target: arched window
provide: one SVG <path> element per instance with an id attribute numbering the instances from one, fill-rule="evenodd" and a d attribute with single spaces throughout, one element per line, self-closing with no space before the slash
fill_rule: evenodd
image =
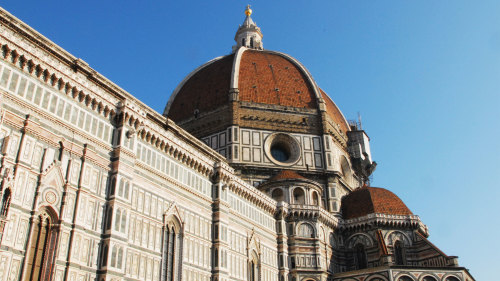
<path id="1" fill-rule="evenodd" d="M 254 39 L 255 38 L 251 37 L 250 42 L 250 47 L 253 48 L 254 46 Z"/>
<path id="2" fill-rule="evenodd" d="M 445 280 L 446 281 L 458 281 L 460 280 L 456 277 L 452 276 L 448 276 Z"/>
<path id="3" fill-rule="evenodd" d="M 284 199 L 283 191 L 279 188 L 277 188 L 273 190 L 272 194 L 272 198 L 277 201 L 280 202 L 278 201 L 283 201 Z"/>
<path id="4" fill-rule="evenodd" d="M 355 256 L 356 268 L 358 269 L 362 269 L 367 268 L 367 261 L 366 252 L 363 244 L 357 244 L 355 247 Z"/>
<path id="5" fill-rule="evenodd" d="M 44 210 L 33 220 L 33 229 L 28 249 L 28 260 L 25 280 L 50 280 L 55 256 L 57 240 L 58 240 L 58 234 L 57 227 L 53 225 L 57 220 L 56 216 L 49 210 Z"/>
<path id="6" fill-rule="evenodd" d="M 293 192 L 294 202 L 292 203 L 299 204 L 305 204 L 305 196 L 304 191 L 300 188 L 295 188 Z"/>
<path id="7" fill-rule="evenodd" d="M 254 251 L 252 251 L 250 255 L 250 261 L 248 265 L 248 280 L 251 281 L 256 281 L 258 280 L 259 272 L 259 258 L 256 252 Z"/>
<path id="8" fill-rule="evenodd" d="M 413 279 L 407 276 L 402 276 L 398 278 L 397 281 L 413 281 Z"/>
<path id="9" fill-rule="evenodd" d="M 313 192 L 312 195 L 312 205 L 319 206 L 319 197 L 317 192 Z"/>
<path id="10" fill-rule="evenodd" d="M 424 281 L 437 281 L 437 279 L 432 276 L 426 276 L 421 280 Z"/>
<path id="11" fill-rule="evenodd" d="M 110 266 L 113 267 L 122 269 L 123 257 L 123 247 L 122 247 L 118 245 L 114 245 L 112 249 L 111 258 L 111 262 Z"/>
<path id="12" fill-rule="evenodd" d="M 246 46 L 246 38 L 242 38 L 242 46 Z"/>
<path id="13" fill-rule="evenodd" d="M 301 237 L 308 238 L 314 238 L 314 231 L 313 227 L 310 224 L 306 223 L 302 223 L 299 227 L 298 231 L 298 235 Z"/>
<path id="14" fill-rule="evenodd" d="M 396 265 L 404 265 L 405 263 L 405 255 L 403 245 L 399 240 L 395 242 L 394 247 L 394 251 L 395 261 Z"/>
<path id="15" fill-rule="evenodd" d="M 162 266 L 162 276 L 161 280 L 165 281 L 169 281 L 178 280 L 179 272 L 181 272 L 180 266 L 182 265 L 180 256 L 182 252 L 182 240 L 181 225 L 179 221 L 175 216 L 164 226 L 163 237 Z"/>

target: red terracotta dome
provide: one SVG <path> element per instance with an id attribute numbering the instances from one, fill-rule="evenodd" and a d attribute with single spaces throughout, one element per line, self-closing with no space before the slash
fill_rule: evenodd
<path id="1" fill-rule="evenodd" d="M 169 107 L 168 117 L 177 122 L 187 119 L 192 117 L 195 110 L 202 112 L 208 112 L 228 103 L 228 97 L 234 54 L 223 57 L 217 58 L 203 65 L 191 73 L 177 88 L 174 92 L 167 106 L 165 113 Z"/>
<path id="2" fill-rule="evenodd" d="M 233 54 L 217 58 L 197 68 L 182 81 L 174 91 L 165 109 L 164 114 L 174 121 L 179 122 L 192 118 L 195 113 L 200 115 L 229 106 L 230 102 L 230 91 L 236 88 L 239 92 L 238 97 L 239 101 L 268 105 L 278 105 L 293 108 L 320 109 L 320 103 L 324 103 L 328 116 L 337 124 L 344 133 L 350 130 L 347 121 L 334 103 L 317 85 L 305 67 L 292 57 L 283 53 L 265 50 L 258 50 L 241 47 Z"/>
<path id="3" fill-rule="evenodd" d="M 307 179 L 296 172 L 291 170 L 283 170 L 281 171 L 270 179 L 269 182 L 274 181 L 289 179 Z"/>
<path id="4" fill-rule="evenodd" d="M 412 215 L 412 213 L 399 197 L 390 191 L 383 188 L 369 187 L 364 187 L 359 189 L 358 189 L 347 195 L 342 198 L 342 215 L 344 219 L 351 219 L 365 216 L 371 214 L 376 213 L 394 215 Z"/>
<path id="5" fill-rule="evenodd" d="M 252 50 L 248 50 L 242 53 L 239 70 L 239 80 L 238 88 L 240 92 L 240 100 L 250 102 L 296 107 L 313 108 L 317 107 L 317 101 L 312 84 L 300 68 L 285 57 L 278 54 L 262 51 Z"/>

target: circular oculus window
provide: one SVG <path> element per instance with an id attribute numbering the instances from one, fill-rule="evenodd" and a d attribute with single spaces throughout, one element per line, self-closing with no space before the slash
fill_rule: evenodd
<path id="1" fill-rule="evenodd" d="M 290 166 L 296 163 L 300 158 L 300 146 L 298 142 L 295 138 L 288 134 L 282 133 L 276 133 L 267 137 L 264 144 L 264 148 L 266 155 L 273 163 L 284 166 Z"/>

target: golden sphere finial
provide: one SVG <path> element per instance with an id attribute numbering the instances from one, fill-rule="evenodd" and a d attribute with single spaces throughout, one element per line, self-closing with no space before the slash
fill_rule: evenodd
<path id="1" fill-rule="evenodd" d="M 252 14 L 252 10 L 250 9 L 250 5 L 247 5 L 245 12 L 246 15 L 249 16 Z"/>

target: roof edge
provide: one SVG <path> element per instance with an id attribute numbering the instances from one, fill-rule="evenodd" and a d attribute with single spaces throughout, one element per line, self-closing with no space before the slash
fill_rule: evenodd
<path id="1" fill-rule="evenodd" d="M 336 104 L 330 96 L 322 89 L 321 90 L 325 95 L 328 99 L 328 100 L 332 102 L 332 103 L 336 108 L 337 110 L 341 115 L 345 124 L 350 132 L 350 126 L 344 114 L 343 113 Z"/>
<path id="2" fill-rule="evenodd" d="M 171 106 L 175 98 L 186 82 L 193 76 L 202 69 L 213 63 L 226 57 L 232 55 L 231 53 L 230 55 L 220 56 L 213 59 L 201 65 L 189 73 L 178 85 L 174 90 L 171 95 L 167 103 L 163 112 L 163 116 L 167 116 Z"/>

